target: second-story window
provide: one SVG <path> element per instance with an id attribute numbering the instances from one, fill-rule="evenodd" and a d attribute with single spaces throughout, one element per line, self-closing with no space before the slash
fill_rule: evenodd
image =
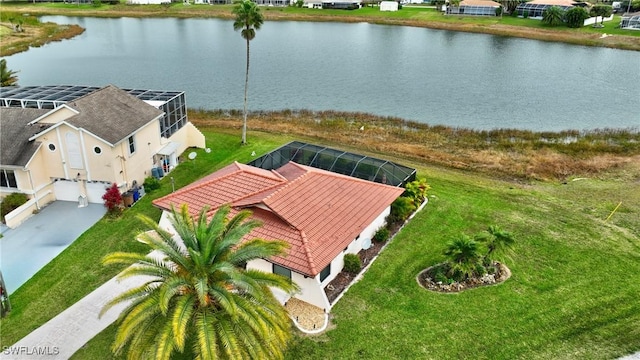
<path id="1" fill-rule="evenodd" d="M 132 136 L 131 135 L 128 139 L 129 153 L 130 155 L 134 154 L 136 149 L 135 144 L 134 137 Z"/>

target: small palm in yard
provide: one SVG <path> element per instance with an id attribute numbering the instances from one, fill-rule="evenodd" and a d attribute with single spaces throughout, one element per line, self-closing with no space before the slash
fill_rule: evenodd
<path id="1" fill-rule="evenodd" d="M 448 275 L 457 280 L 463 280 L 475 276 L 482 265 L 483 256 L 482 255 L 480 243 L 466 235 L 462 234 L 447 244 L 444 254 L 448 259 L 447 263 L 448 269 Z"/>
<path id="2" fill-rule="evenodd" d="M 140 218 L 155 231 L 142 234 L 139 239 L 154 251 L 150 254 L 128 253 L 112 253 L 105 258 L 104 263 L 131 265 L 121 273 L 120 278 L 146 276 L 150 279 L 143 285 L 120 294 L 105 306 L 103 313 L 117 303 L 131 301 L 118 318 L 116 337 L 112 350 L 117 354 L 127 348 L 128 358 L 145 358 L 168 359 L 177 352 L 193 353 L 193 357 L 199 359 L 236 359 L 240 358 L 271 359 L 282 358 L 291 333 L 291 324 L 286 311 L 272 294 L 270 287 L 292 292 L 298 289 L 290 280 L 278 275 L 254 270 L 244 270 L 244 264 L 251 260 L 282 254 L 287 244 L 283 242 L 254 239 L 242 242 L 242 238 L 261 224 L 248 218 L 251 212 L 243 210 L 228 220 L 229 206 L 220 208 L 209 221 L 205 207 L 196 219 L 190 215 L 185 205 L 179 211 L 173 210 L 171 222 L 182 244 L 148 217 Z"/>
<path id="3" fill-rule="evenodd" d="M 496 225 L 492 225 L 488 227 L 487 232 L 488 236 L 484 238 L 485 244 L 486 242 L 487 252 L 485 258 L 491 261 L 495 261 L 497 256 L 503 255 L 509 251 L 513 246 L 515 242 L 514 235 L 510 232 L 504 230 Z"/>
<path id="4" fill-rule="evenodd" d="M 552 26 L 556 26 L 564 24 L 564 10 L 557 6 L 551 6 L 544 10 L 542 20 L 543 23 Z"/>

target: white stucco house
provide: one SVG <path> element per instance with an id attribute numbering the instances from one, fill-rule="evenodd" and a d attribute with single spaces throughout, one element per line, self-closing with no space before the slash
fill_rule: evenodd
<path id="1" fill-rule="evenodd" d="M 26 194 L 30 200 L 18 210 L 5 217 L 8 227 L 15 227 L 36 210 L 54 200 L 75 201 L 81 206 L 88 203 L 103 203 L 102 196 L 107 188 L 115 182 L 123 193 L 135 184 L 141 185 L 146 177 L 151 176 L 153 167 L 162 166 L 169 171 L 176 163 L 179 154 L 189 147 L 205 147 L 204 135 L 186 119 L 186 111 L 180 110 L 169 115 L 158 107 L 161 102 L 146 102 L 119 88 L 110 85 L 102 88 L 90 89 L 78 97 L 67 94 L 67 100 L 58 103 L 36 100 L 33 94 L 42 89 L 3 89 L 0 98 L 1 145 L 0 162 L 0 197 L 17 192 Z M 21 93 L 22 98 L 13 95 Z"/>
<path id="2" fill-rule="evenodd" d="M 399 5 L 397 1 L 381 1 L 380 4 L 380 11 L 398 11 Z"/>
<path id="3" fill-rule="evenodd" d="M 246 237 L 287 241 L 290 246 L 285 255 L 268 259 L 255 260 L 248 263 L 247 268 L 280 274 L 299 285 L 301 289 L 294 297 L 329 312 L 332 306 L 328 299 L 324 289 L 343 269 L 343 258 L 346 253 L 358 253 L 380 227 L 384 226 L 392 202 L 404 192 L 403 188 L 377 183 L 290 162 L 275 170 L 266 170 L 236 162 L 205 177 L 171 194 L 153 201 L 154 205 L 163 210 L 159 226 L 174 234 L 170 221 L 171 208 L 187 205 L 191 214 L 196 216 L 203 207 L 208 206 L 212 215 L 221 205 L 230 204 L 233 211 L 248 209 L 252 211 L 252 217 L 264 224 Z M 291 296 L 274 290 L 276 297 L 284 304 Z"/>

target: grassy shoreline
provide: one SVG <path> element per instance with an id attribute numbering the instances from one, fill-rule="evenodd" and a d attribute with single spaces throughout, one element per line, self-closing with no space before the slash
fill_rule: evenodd
<path id="1" fill-rule="evenodd" d="M 421 27 L 443 30 L 490 34 L 494 35 L 525 38 L 545 41 L 560 42 L 578 45 L 606 47 L 628 50 L 640 51 L 640 33 L 615 29 L 619 22 L 619 17 L 610 22 L 605 23 L 605 28 L 595 29 L 588 26 L 577 29 L 547 27 L 537 20 L 502 17 L 498 18 L 451 16 L 445 16 L 434 10 L 421 7 L 406 7 L 401 11 L 396 13 L 379 11 L 375 8 L 364 8 L 352 11 L 305 9 L 290 7 L 263 7 L 263 13 L 267 21 L 317 21 L 340 22 L 366 22 L 385 25 Z M 161 5 L 103 5 L 96 7 L 88 5 L 4 3 L 0 7 L 1 11 L 12 11 L 35 16 L 54 15 L 101 17 L 140 17 L 217 18 L 232 19 L 231 5 L 195 5 L 185 6 L 181 4 Z"/>
<path id="2" fill-rule="evenodd" d="M 629 179 L 640 176 L 640 128 L 631 129 L 602 129 L 589 131 L 537 132 L 524 130 L 504 129 L 485 131 L 439 126 L 368 114 L 331 111 L 298 111 L 285 110 L 253 112 L 249 115 L 249 129 L 266 132 L 309 137 L 321 142 L 348 146 L 433 166 L 476 172 L 494 177 L 513 181 L 550 180 L 564 181 L 576 177 L 606 176 L 612 172 Z M 238 111 L 206 110 L 189 110 L 190 121 L 200 128 L 212 127 L 216 128 L 239 129 L 242 123 L 242 114 Z"/>
<path id="3" fill-rule="evenodd" d="M 2 31 L 0 37 L 0 56 L 7 56 L 26 51 L 32 47 L 39 47 L 51 42 L 60 41 L 72 38 L 82 33 L 86 30 L 75 24 L 65 25 L 67 24 L 42 23 L 33 18 L 25 17 L 21 14 L 13 12 L 8 12 L 2 9 L 2 19 L 0 22 L 0 27 Z M 24 21 L 23 26 L 24 32 L 14 32 L 12 22 Z"/>

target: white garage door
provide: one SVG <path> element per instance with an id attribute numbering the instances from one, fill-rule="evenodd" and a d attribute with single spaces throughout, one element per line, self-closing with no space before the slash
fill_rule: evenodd
<path id="1" fill-rule="evenodd" d="M 54 191 L 57 200 L 64 201 L 71 201 L 78 202 L 79 200 L 81 182 L 62 179 L 60 179 L 54 182 Z M 87 200 L 91 203 L 103 203 L 102 197 L 109 185 L 108 183 L 102 182 L 86 182 L 86 188 Z"/>
<path id="2" fill-rule="evenodd" d="M 104 203 L 102 197 L 110 186 L 110 184 L 105 182 L 87 182 L 86 187 L 88 202 L 93 203 Z"/>
<path id="3" fill-rule="evenodd" d="M 62 201 L 72 201 L 77 202 L 80 195 L 80 186 L 78 182 L 69 180 L 60 179 L 54 182 L 54 191 L 56 199 Z"/>

